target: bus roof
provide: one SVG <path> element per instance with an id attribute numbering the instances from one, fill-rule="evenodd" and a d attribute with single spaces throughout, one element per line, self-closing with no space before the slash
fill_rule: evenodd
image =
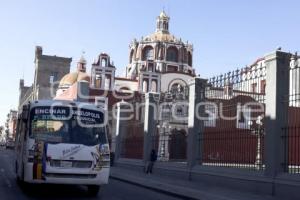
<path id="1" fill-rule="evenodd" d="M 103 107 L 95 105 L 95 104 L 85 102 L 81 102 L 65 100 L 36 100 L 28 103 L 29 105 L 30 103 L 30 108 L 45 106 L 49 106 L 53 105 L 60 106 L 77 107 L 80 107 L 85 109 L 89 109 L 99 111 L 105 112 L 104 111 Z"/>

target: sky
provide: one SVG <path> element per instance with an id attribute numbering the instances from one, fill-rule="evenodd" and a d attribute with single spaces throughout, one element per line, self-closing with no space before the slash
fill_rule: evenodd
<path id="1" fill-rule="evenodd" d="M 26 85 L 31 85 L 33 81 L 34 69 L 34 50 L 36 45 L 42 46 L 44 54 L 61 56 L 73 58 L 71 71 L 75 71 L 75 66 L 83 51 L 88 62 L 88 69 L 92 68 L 91 63 L 96 56 L 102 52 L 108 53 L 116 66 L 118 76 L 123 75 L 125 67 L 128 63 L 129 53 L 128 45 L 135 38 L 139 39 L 155 31 L 156 18 L 163 9 L 170 17 L 170 32 L 184 41 L 188 41 L 194 45 L 193 64 L 197 74 L 204 78 L 209 78 L 216 75 L 252 64 L 257 59 L 281 46 L 284 51 L 292 52 L 299 51 L 300 47 L 299 27 L 300 17 L 299 12 L 300 0 L 246 0 L 242 1 L 234 0 L 110 0 L 14 0 L 0 0 L 0 67 L 1 71 L 0 86 L 0 125 L 4 125 L 6 115 L 10 109 L 16 109 L 18 104 L 19 90 L 19 79 L 24 77 Z"/>

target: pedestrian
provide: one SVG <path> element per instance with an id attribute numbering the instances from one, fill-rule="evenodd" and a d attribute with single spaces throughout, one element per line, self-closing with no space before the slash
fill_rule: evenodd
<path id="1" fill-rule="evenodd" d="M 150 159 L 147 166 L 146 173 L 149 174 L 149 173 L 152 174 L 153 167 L 155 162 L 157 159 L 157 155 L 155 150 L 153 148 L 150 155 Z"/>

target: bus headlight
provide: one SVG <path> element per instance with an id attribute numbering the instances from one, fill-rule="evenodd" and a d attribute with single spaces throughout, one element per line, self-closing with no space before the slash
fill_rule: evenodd
<path id="1" fill-rule="evenodd" d="M 104 154 L 103 156 L 103 160 L 110 160 L 110 155 L 108 154 Z"/>
<path id="2" fill-rule="evenodd" d="M 104 144 L 100 146 L 100 152 L 103 154 L 109 154 L 110 150 L 109 152 L 109 145 L 108 144 Z"/>

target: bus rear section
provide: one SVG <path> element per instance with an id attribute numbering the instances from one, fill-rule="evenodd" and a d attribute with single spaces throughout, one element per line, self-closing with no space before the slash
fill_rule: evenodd
<path id="1" fill-rule="evenodd" d="M 109 149 L 105 125 L 104 112 L 95 106 L 91 105 L 80 106 L 71 102 L 68 105 L 66 102 L 59 104 L 55 101 L 45 102 L 41 101 L 29 104 L 18 122 L 17 146 L 16 149 L 17 154 L 16 167 L 17 177 L 22 181 L 29 183 L 45 183 L 62 184 L 87 185 L 91 194 L 97 194 L 101 185 L 108 183 L 110 162 Z"/>

